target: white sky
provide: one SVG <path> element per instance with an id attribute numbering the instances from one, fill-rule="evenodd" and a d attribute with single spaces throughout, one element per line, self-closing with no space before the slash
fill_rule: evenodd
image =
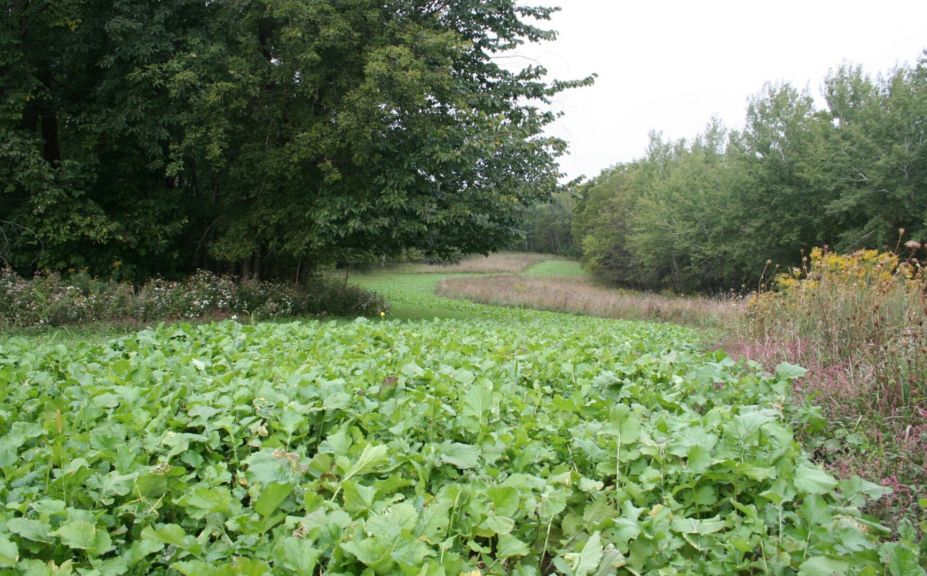
<path id="1" fill-rule="evenodd" d="M 816 98 L 827 72 L 845 62 L 859 64 L 873 76 L 899 64 L 914 63 L 927 45 L 927 0 L 836 1 L 832 0 L 721 1 L 711 0 L 534 0 L 530 3 L 562 7 L 547 26 L 560 32 L 556 42 L 522 47 L 516 53 L 546 65 L 552 78 L 571 79 L 598 72 L 596 85 L 563 93 L 556 98 L 554 107 L 567 113 L 549 131 L 571 143 L 569 155 L 561 159 L 561 168 L 571 178 L 583 175 L 592 177 L 605 167 L 643 156 L 650 130 L 661 131 L 670 139 L 693 137 L 715 115 L 729 127 L 742 128 L 748 98 L 759 92 L 765 82 L 788 81 L 798 88 L 808 87 Z"/>

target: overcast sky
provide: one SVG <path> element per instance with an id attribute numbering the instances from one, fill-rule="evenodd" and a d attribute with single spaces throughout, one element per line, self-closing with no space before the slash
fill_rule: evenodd
<path id="1" fill-rule="evenodd" d="M 550 131 L 570 142 L 570 153 L 560 164 L 569 177 L 594 176 L 604 167 L 641 157 L 652 129 L 670 138 L 692 137 L 715 115 L 730 127 L 742 127 L 748 98 L 760 91 L 765 81 L 787 81 L 819 98 L 821 83 L 829 71 L 844 62 L 860 64 L 871 74 L 887 71 L 896 65 L 915 62 L 927 44 L 927 0 L 834 1 L 830 0 L 723 1 L 665 0 L 533 0 L 537 4 L 561 6 L 550 25 L 560 33 L 556 42 L 523 47 L 516 53 L 546 65 L 554 78 L 568 79 L 598 73 L 596 85 L 560 94 L 555 107 L 567 113 Z"/>

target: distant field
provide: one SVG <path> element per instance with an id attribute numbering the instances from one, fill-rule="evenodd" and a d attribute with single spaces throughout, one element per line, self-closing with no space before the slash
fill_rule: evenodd
<path id="1" fill-rule="evenodd" d="M 481 303 L 502 306 L 516 306 L 630 320 L 653 320 L 716 328 L 742 314 L 742 306 L 735 301 L 698 297 L 676 297 L 607 288 L 583 281 L 577 276 L 564 275 L 547 277 L 526 275 L 521 276 L 501 275 L 486 277 L 445 277 L 436 287 L 438 294 L 450 298 L 462 298 Z"/>
<path id="2" fill-rule="evenodd" d="M 578 261 L 562 259 L 560 260 L 546 260 L 532 266 L 523 272 L 525 276 L 549 277 L 554 276 L 581 277 L 587 275 Z"/>
<path id="3" fill-rule="evenodd" d="M 471 318 L 475 309 L 466 305 L 463 300 L 493 306 L 519 307 L 630 320 L 649 320 L 673 322 L 702 327 L 717 328 L 742 315 L 742 306 L 739 301 L 700 297 L 678 297 L 605 287 L 592 282 L 578 261 L 536 254 L 517 254 L 508 253 L 469 258 L 454 266 L 418 266 L 410 269 L 358 277 L 357 282 L 362 286 L 381 293 L 392 303 L 394 317 L 412 319 L 438 317 Z M 418 275 L 405 273 L 410 270 L 419 271 Z"/>
<path id="4" fill-rule="evenodd" d="M 444 276 L 434 273 L 412 273 L 380 272 L 355 276 L 351 281 L 366 289 L 374 291 L 384 296 L 390 304 L 389 319 L 413 320 L 425 320 L 439 318 L 471 319 L 499 313 L 494 309 L 464 300 L 455 300 L 437 296 L 435 289 L 437 284 Z"/>
<path id="5" fill-rule="evenodd" d="M 484 274 L 489 273 L 519 273 L 534 265 L 549 259 L 550 255 L 524 253 L 499 252 L 487 256 L 477 255 L 465 257 L 458 263 L 442 265 L 417 264 L 401 267 L 402 272 L 445 274 L 476 273 Z"/>

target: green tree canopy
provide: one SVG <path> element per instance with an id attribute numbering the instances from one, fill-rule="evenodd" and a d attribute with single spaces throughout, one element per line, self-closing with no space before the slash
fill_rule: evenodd
<path id="1" fill-rule="evenodd" d="M 655 134 L 643 159 L 609 169 L 581 189 L 572 222 L 575 243 L 581 246 L 586 266 L 617 283 L 639 287 L 685 291 L 753 290 L 772 274 L 798 264 L 812 247 L 825 245 L 844 252 L 864 248 L 896 249 L 900 239 L 927 240 L 927 56 L 915 66 L 901 67 L 875 80 L 856 67 L 844 66 L 835 71 L 824 81 L 825 108 L 816 107 L 810 95 L 787 84 L 768 85 L 750 101 L 743 130 L 727 131 L 715 121 L 691 141 L 668 142 Z"/>
<path id="2" fill-rule="evenodd" d="M 556 116 L 548 107 L 551 95 L 592 81 L 546 82 L 544 69 L 533 65 L 516 71 L 500 65 L 497 56 L 521 44 L 553 38 L 554 33 L 540 27 L 553 10 L 519 5 L 513 0 L 436 2 L 432 0 L 286 0 L 149 2 L 140 0 L 11 0 L 0 24 L 0 66 L 5 88 L 0 99 L 0 256 L 20 269 L 82 267 L 132 277 L 183 272 L 196 267 L 234 269 L 244 273 L 291 274 L 290 270 L 415 248 L 429 255 L 489 251 L 509 242 L 525 207 L 545 199 L 557 188 L 558 158 L 566 144 L 542 132 Z"/>

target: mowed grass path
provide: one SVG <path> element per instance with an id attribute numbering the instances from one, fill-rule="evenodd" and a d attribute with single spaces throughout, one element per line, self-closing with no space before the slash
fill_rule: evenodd
<path id="1" fill-rule="evenodd" d="M 588 275 L 583 269 L 580 262 L 572 260 L 557 259 L 555 260 L 546 260 L 530 267 L 523 273 L 525 276 L 536 277 L 587 277 Z"/>
<path id="2" fill-rule="evenodd" d="M 354 276 L 351 281 L 364 288 L 378 293 L 386 297 L 390 305 L 389 318 L 399 320 L 417 320 L 441 318 L 467 319 L 491 316 L 496 313 L 496 307 L 473 303 L 468 301 L 445 298 L 435 295 L 435 287 L 445 275 L 430 273 L 399 273 L 392 271 L 387 271 Z"/>
<path id="3" fill-rule="evenodd" d="M 736 299 L 665 295 L 620 289 L 599 285 L 575 260 L 532 254 L 507 253 L 497 256 L 470 258 L 452 266 L 405 266 L 353 277 L 356 284 L 384 295 L 391 304 L 390 318 L 411 320 L 441 318 L 490 318 L 546 312 L 624 320 L 667 322 L 692 326 L 703 331 L 706 340 L 717 340 L 722 331 L 743 314 L 743 303 Z"/>
<path id="4" fill-rule="evenodd" d="M 436 292 L 438 284 L 445 278 L 486 278 L 500 274 L 518 274 L 528 277 L 560 277 L 579 278 L 589 276 L 576 261 L 533 254 L 504 253 L 487 257 L 472 257 L 455 266 L 408 266 L 356 275 L 350 279 L 354 284 L 378 293 L 387 298 L 391 306 L 389 318 L 401 320 L 417 320 L 443 318 L 462 319 L 512 317 L 525 317 L 535 313 L 546 314 L 551 312 L 519 310 L 501 306 L 439 296 Z"/>

